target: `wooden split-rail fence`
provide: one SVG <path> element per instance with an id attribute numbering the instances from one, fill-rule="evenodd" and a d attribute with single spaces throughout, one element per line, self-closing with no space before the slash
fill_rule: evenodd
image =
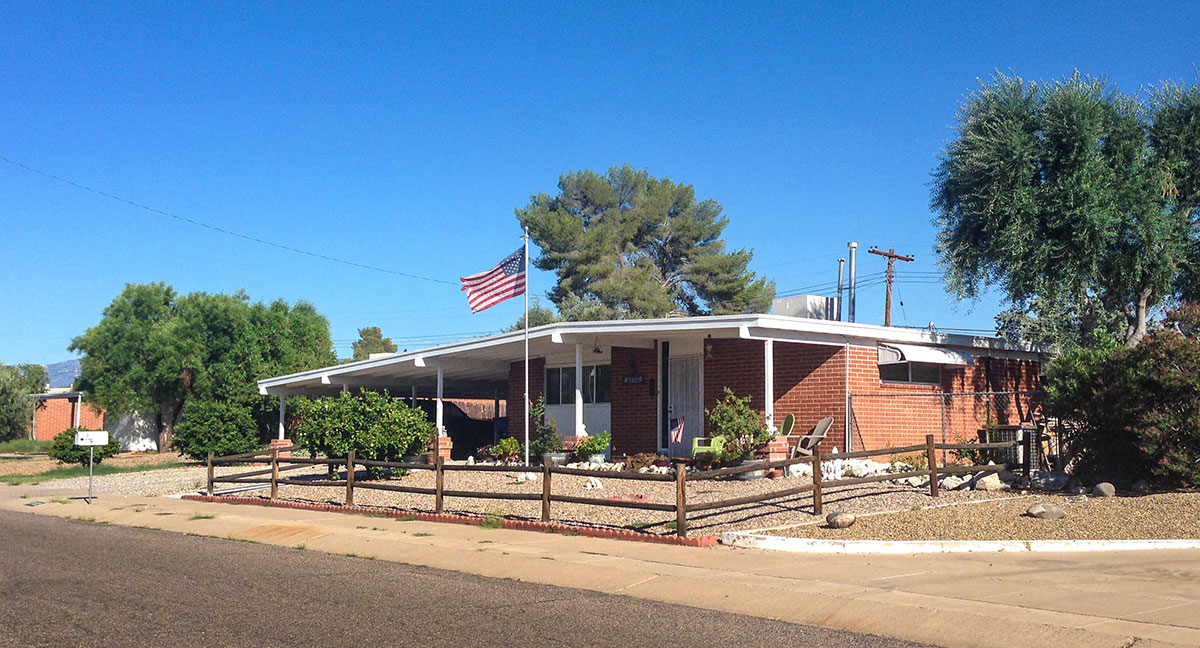
<path id="1" fill-rule="evenodd" d="M 675 459 L 676 474 L 602 471 L 553 466 L 546 460 L 540 468 L 542 493 L 523 493 L 445 489 L 445 473 L 457 471 L 522 473 L 537 471 L 533 466 L 447 464 L 441 456 L 432 464 L 376 461 L 356 458 L 353 450 L 344 458 L 293 457 L 283 453 L 298 449 L 294 446 L 218 457 L 209 452 L 207 463 L 207 492 L 211 497 L 216 483 L 269 485 L 271 499 L 277 499 L 279 485 L 345 488 L 345 506 L 354 506 L 355 489 L 379 490 L 434 496 L 434 513 L 442 514 L 446 497 L 509 500 L 541 501 L 541 522 L 551 522 L 551 503 L 558 502 L 675 513 L 675 532 L 681 537 L 687 537 L 689 513 L 745 506 L 811 492 L 813 514 L 823 513 L 823 494 L 827 489 L 914 477 L 929 477 L 930 496 L 939 497 L 939 475 L 955 475 L 1019 469 L 1027 480 L 1030 474 L 1030 434 L 1019 434 L 1017 440 L 1008 442 L 958 444 L 936 443 L 933 435 L 927 435 L 925 444 L 822 455 L 818 449 L 810 456 L 773 461 L 757 461 L 738 466 L 691 472 L 684 469 L 687 460 Z M 784 488 L 765 493 L 694 503 L 687 502 L 687 483 L 728 477 L 748 472 L 777 470 L 798 464 L 808 464 L 813 467 L 811 483 Z M 666 503 L 572 496 L 552 493 L 553 475 L 565 475 L 641 481 L 675 482 L 675 503 Z M 899 455 L 924 452 L 927 459 L 926 469 L 825 481 L 819 465 L 833 460 Z M 937 450 L 998 450 L 1018 448 L 1019 463 L 1015 464 L 963 465 L 937 462 Z M 409 486 L 378 480 L 356 481 L 355 474 L 358 467 L 414 471 L 427 470 L 436 472 L 434 488 Z M 346 479 L 290 479 L 280 474 L 314 465 L 327 466 L 330 471 L 345 469 Z M 269 467 L 231 475 L 215 476 L 214 466 L 261 462 L 269 460 Z"/>

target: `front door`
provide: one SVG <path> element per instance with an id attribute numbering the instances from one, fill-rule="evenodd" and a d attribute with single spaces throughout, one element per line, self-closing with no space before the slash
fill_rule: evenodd
<path id="1" fill-rule="evenodd" d="M 673 429 L 682 419 L 684 426 L 681 440 L 676 442 L 669 433 L 665 435 L 668 441 L 667 454 L 673 457 L 690 457 L 693 439 L 703 435 L 702 378 L 703 358 L 698 356 L 669 357 L 668 417 L 669 429 Z"/>

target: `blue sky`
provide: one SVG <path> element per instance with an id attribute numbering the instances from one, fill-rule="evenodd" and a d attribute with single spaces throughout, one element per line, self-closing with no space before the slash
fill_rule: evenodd
<path id="1" fill-rule="evenodd" d="M 1166 79 L 1194 82 L 1200 57 L 1200 3 L 702 3 L 261 3 L 57 3 L 4 1 L 0 11 L 0 156 L 162 211 L 277 243 L 401 272 L 450 282 L 493 265 L 520 245 L 514 212 L 536 192 L 552 193 L 562 172 L 629 164 L 695 187 L 698 195 L 724 204 L 730 246 L 754 248 L 753 269 L 774 279 L 781 293 L 832 280 L 848 240 L 916 255 L 915 263 L 900 265 L 895 324 L 986 329 L 1000 306 L 994 298 L 958 305 L 928 278 L 936 272 L 928 184 L 961 100 L 996 68 L 1043 80 L 1081 71 L 1107 77 L 1130 93 Z M 405 348 L 496 331 L 520 316 L 518 299 L 473 316 L 456 286 L 356 268 L 280 250 L 166 217 L 0 162 L 0 361 L 49 363 L 67 358 L 70 339 L 98 321 L 102 310 L 127 282 L 165 281 L 181 292 L 246 290 L 255 300 L 309 300 L 329 317 L 339 354 L 346 356 L 359 326 L 379 326 Z M 860 290 L 858 321 L 883 323 L 883 290 L 878 286 Z M 860 276 L 883 271 L 883 259 L 861 254 Z M 540 271 L 533 278 L 534 294 L 544 293 L 554 278 Z"/>

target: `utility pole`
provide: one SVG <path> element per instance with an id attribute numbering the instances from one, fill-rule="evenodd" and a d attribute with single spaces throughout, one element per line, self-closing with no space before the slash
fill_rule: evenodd
<path id="1" fill-rule="evenodd" d="M 891 303 L 892 285 L 894 278 L 894 262 L 897 260 L 908 262 L 914 261 L 914 257 L 910 256 L 899 255 L 895 253 L 894 248 L 889 248 L 888 252 L 884 252 L 873 245 L 868 251 L 869 253 L 881 256 L 887 258 L 886 283 L 885 318 L 884 326 L 891 326 L 890 314 L 891 310 Z"/>

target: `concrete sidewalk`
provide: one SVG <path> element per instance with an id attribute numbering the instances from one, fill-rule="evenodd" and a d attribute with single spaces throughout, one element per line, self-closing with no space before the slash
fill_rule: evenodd
<path id="1" fill-rule="evenodd" d="M 252 541 L 344 554 L 348 553 L 487 576 L 578 588 L 948 646 L 1200 646 L 1200 550 L 1135 551 L 1074 554 L 955 554 L 858 556 L 780 553 L 724 547 L 691 548 L 321 512 L 140 497 L 102 496 L 91 505 L 43 486 L 0 486 L 0 508 L 45 515 L 91 518 L 95 521 Z M 36 499 L 47 503 L 29 507 Z"/>

